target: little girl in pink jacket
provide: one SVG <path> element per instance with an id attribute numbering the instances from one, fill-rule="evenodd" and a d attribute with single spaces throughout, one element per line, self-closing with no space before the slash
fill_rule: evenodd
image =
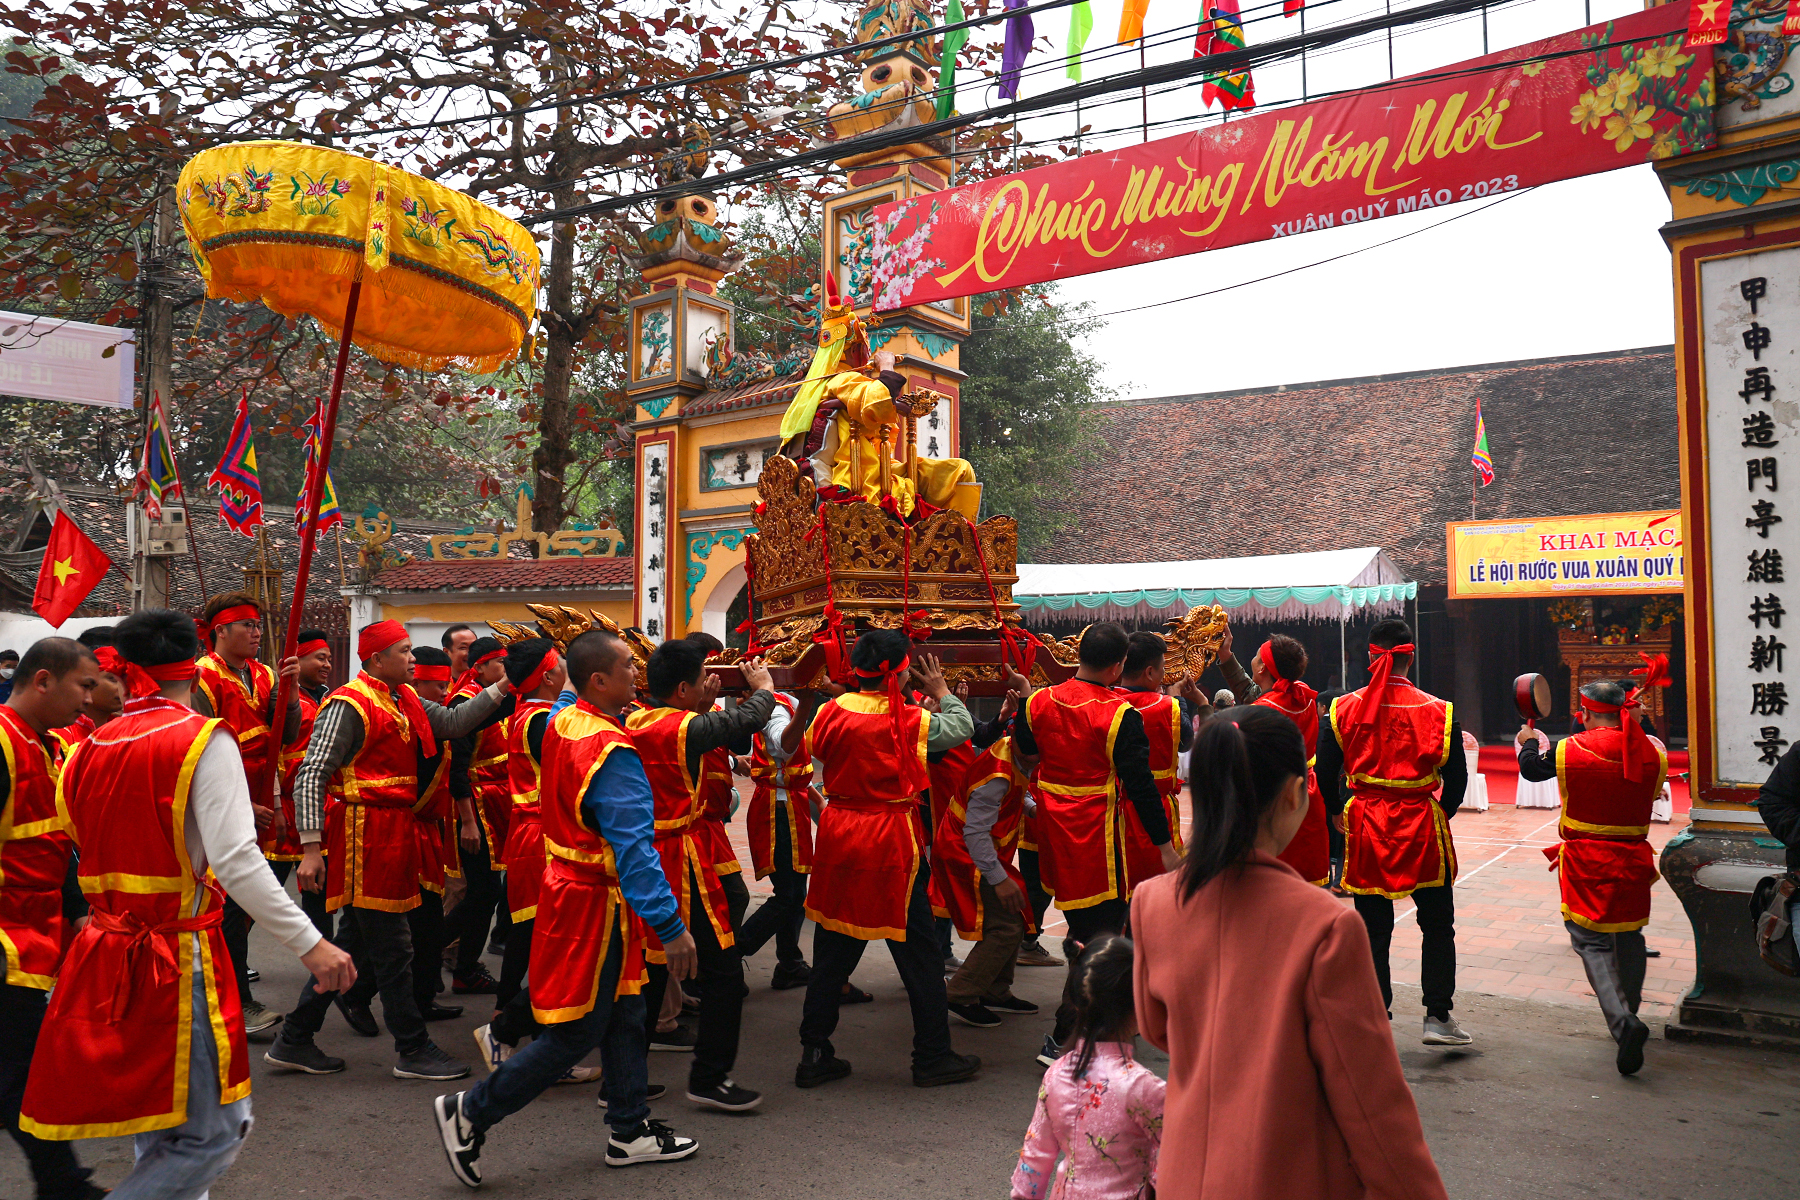
<path id="1" fill-rule="evenodd" d="M 1133 993 L 1133 948 L 1130 938 L 1105 933 L 1089 942 L 1077 967 L 1078 1015 L 1068 1050 L 1047 1070 L 1012 1182 L 1013 1200 L 1138 1200 L 1151 1196 L 1161 1136 L 1165 1081 L 1135 1062 L 1132 1043 L 1137 1031 Z"/>

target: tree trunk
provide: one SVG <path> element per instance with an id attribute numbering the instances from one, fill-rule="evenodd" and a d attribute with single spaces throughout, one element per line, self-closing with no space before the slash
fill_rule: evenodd
<path id="1" fill-rule="evenodd" d="M 539 531 L 552 532 L 560 528 L 566 515 L 564 473 L 574 459 L 569 403 L 580 314 L 574 310 L 575 231 L 573 222 L 558 222 L 553 231 L 545 301 L 551 319 L 545 323 L 547 338 L 540 402 L 539 441 L 532 457 L 533 516 Z M 559 191 L 554 201 L 559 208 L 566 205 Z"/>

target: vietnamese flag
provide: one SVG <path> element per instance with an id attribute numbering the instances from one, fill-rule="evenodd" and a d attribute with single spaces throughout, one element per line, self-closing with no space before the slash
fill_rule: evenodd
<path id="1" fill-rule="evenodd" d="M 53 627 L 60 627 L 98 585 L 112 565 L 110 558 L 60 509 L 55 517 L 35 588 L 32 608 Z"/>

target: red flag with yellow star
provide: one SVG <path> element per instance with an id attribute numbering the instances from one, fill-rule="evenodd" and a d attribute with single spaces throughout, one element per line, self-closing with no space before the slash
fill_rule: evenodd
<path id="1" fill-rule="evenodd" d="M 1731 0 L 1690 0 L 1688 27 L 1685 42 L 1686 47 L 1695 47 L 1719 44 L 1725 41 L 1729 31 L 1732 6 Z"/>
<path id="2" fill-rule="evenodd" d="M 32 608 L 53 627 L 60 627 L 98 585 L 112 565 L 110 558 L 60 509 L 55 516 L 34 592 Z"/>

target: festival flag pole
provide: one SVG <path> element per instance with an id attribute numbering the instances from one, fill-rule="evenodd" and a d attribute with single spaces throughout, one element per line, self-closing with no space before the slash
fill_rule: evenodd
<path id="1" fill-rule="evenodd" d="M 280 665 L 295 654 L 319 521 L 319 508 L 328 471 L 340 401 L 362 287 L 360 268 L 350 287 L 331 388 L 319 436 L 313 471 L 307 476 L 302 506 L 308 520 L 302 533 L 293 597 L 276 665 L 278 676 L 276 703 L 270 722 L 275 734 L 277 752 L 268 755 L 254 796 L 269 797 L 285 731 L 287 711 L 296 687 L 295 676 L 279 673 Z"/>
<path id="2" fill-rule="evenodd" d="M 201 594 L 200 600 L 202 607 L 210 597 L 210 593 L 205 582 L 202 562 L 198 549 L 196 531 L 193 522 L 188 490 L 169 426 L 165 423 L 164 434 L 167 442 L 170 460 L 174 467 L 178 487 L 181 493 L 183 510 L 187 517 L 187 536 Z"/>
<path id="3" fill-rule="evenodd" d="M 343 532 L 340 526 L 334 535 L 334 539 L 337 549 L 337 555 L 340 567 L 340 585 L 347 587 L 347 575 L 343 545 Z"/>

